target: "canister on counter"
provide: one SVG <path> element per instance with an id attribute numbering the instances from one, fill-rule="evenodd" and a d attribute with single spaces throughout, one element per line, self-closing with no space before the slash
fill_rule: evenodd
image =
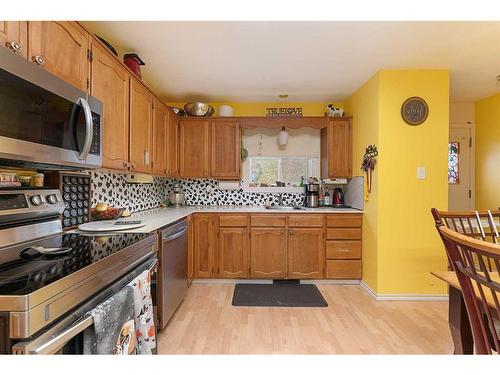
<path id="1" fill-rule="evenodd" d="M 35 173 L 32 178 L 32 182 L 34 187 L 43 187 L 44 185 L 44 174 L 42 173 Z"/>

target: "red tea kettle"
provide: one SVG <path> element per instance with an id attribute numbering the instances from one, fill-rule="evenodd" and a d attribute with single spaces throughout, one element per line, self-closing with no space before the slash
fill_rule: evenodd
<path id="1" fill-rule="evenodd" d="M 342 188 L 335 188 L 333 194 L 332 203 L 333 201 L 333 206 L 342 206 L 345 204 L 344 199 L 344 194 Z"/>

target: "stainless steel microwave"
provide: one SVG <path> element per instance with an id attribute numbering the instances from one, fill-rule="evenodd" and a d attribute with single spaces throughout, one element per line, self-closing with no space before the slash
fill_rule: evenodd
<path id="1" fill-rule="evenodd" d="M 8 166 L 33 167 L 43 169 L 68 169 L 99 168 L 102 164 L 102 102 L 88 95 L 36 65 L 14 54 L 5 48 L 0 48 L 0 165 Z"/>

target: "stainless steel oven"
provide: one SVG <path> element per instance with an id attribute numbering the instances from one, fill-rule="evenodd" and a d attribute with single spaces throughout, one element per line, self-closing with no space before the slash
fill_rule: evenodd
<path id="1" fill-rule="evenodd" d="M 24 167 L 36 167 L 46 169 L 66 169 L 99 168 L 102 164 L 102 120 L 103 106 L 101 102 L 83 92 L 41 68 L 4 48 L 0 48 L 0 165 L 6 165 Z"/>
<path id="2" fill-rule="evenodd" d="M 107 287 L 82 305 L 67 315 L 67 316 L 57 323 L 31 338 L 14 344 L 11 349 L 13 354 L 83 354 L 83 332 L 93 324 L 93 317 L 86 314 L 112 295 L 118 292 L 144 271 L 148 269 L 151 274 L 156 274 L 158 260 L 152 256 L 120 279 Z M 152 354 L 157 354 L 156 349 Z"/>

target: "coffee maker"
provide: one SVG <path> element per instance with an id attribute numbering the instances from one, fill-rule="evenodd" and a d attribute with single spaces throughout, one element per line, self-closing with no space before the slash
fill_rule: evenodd
<path id="1" fill-rule="evenodd" d="M 305 185 L 306 191 L 305 206 L 308 207 L 314 208 L 319 206 L 319 189 L 320 185 L 315 183 L 309 183 Z"/>

